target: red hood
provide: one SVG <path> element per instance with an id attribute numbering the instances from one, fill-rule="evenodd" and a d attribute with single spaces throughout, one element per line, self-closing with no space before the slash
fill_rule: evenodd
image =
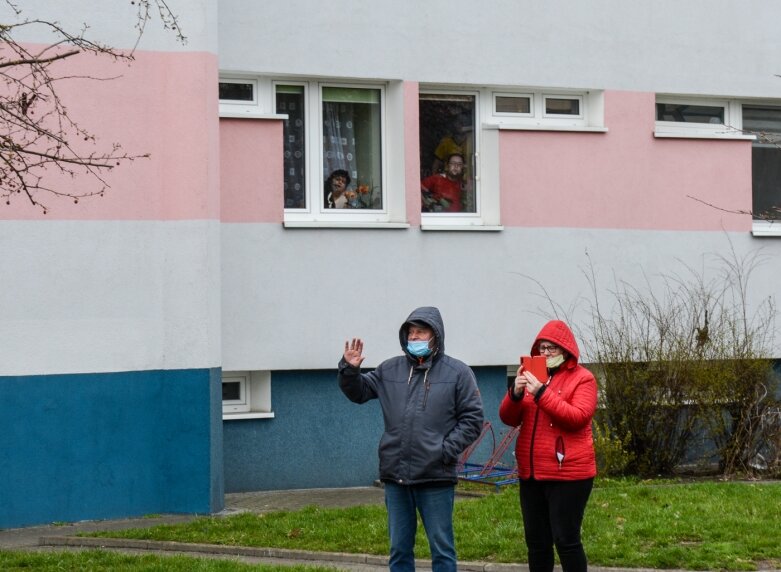
<path id="1" fill-rule="evenodd" d="M 542 340 L 547 340 L 563 348 L 573 357 L 576 364 L 579 359 L 580 352 L 576 341 L 574 335 L 570 329 L 563 321 L 557 320 L 551 320 L 543 326 L 536 338 L 531 349 L 531 355 L 540 355 L 539 345 Z"/>

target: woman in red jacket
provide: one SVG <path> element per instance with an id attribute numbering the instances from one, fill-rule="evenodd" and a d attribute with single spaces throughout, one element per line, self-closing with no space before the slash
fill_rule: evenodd
<path id="1" fill-rule="evenodd" d="M 554 544 L 563 570 L 567 572 L 587 571 L 587 561 L 581 540 L 581 524 L 596 472 L 596 465 L 591 425 L 597 402 L 597 388 L 594 376 L 578 363 L 579 350 L 572 331 L 563 321 L 552 320 L 543 327 L 532 345 L 531 354 L 546 356 L 547 379 L 537 379 L 530 371 L 519 368 L 517 376 L 500 405 L 499 416 L 509 426 L 520 426 L 515 452 L 520 478 L 520 502 L 529 556 L 529 572 L 552 571 L 554 567 Z"/>

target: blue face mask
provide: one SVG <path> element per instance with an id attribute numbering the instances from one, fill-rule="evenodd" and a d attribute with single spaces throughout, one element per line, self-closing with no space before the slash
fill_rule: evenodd
<path id="1" fill-rule="evenodd" d="M 429 355 L 432 351 L 429 345 L 428 339 L 423 341 L 408 341 L 407 346 L 407 351 L 412 355 L 418 357 L 425 357 Z"/>

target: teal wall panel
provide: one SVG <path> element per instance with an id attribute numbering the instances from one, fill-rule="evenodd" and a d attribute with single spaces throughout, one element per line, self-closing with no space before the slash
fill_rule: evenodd
<path id="1" fill-rule="evenodd" d="M 219 369 L 183 370 L 11 377 L 0 377 L 0 528 L 18 527 L 56 521 L 74 521 L 139 516 L 150 513 L 210 513 L 223 509 L 222 439 Z"/>

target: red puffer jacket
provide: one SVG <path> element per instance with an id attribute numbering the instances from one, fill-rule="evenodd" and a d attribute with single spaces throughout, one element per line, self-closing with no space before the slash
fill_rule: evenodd
<path id="1" fill-rule="evenodd" d="M 537 336 L 531 350 L 531 355 L 540 355 L 539 348 L 541 340 L 547 340 L 565 349 L 569 355 L 566 361 L 554 371 L 545 389 L 536 400 L 526 393 L 518 400 L 513 399 L 510 390 L 501 403 L 499 412 L 500 419 L 509 426 L 521 426 L 516 443 L 515 454 L 521 479 L 554 480 L 579 480 L 596 476 L 596 465 L 591 424 L 597 403 L 597 387 L 595 378 L 588 370 L 578 364 L 579 350 L 573 334 L 565 322 L 554 320 L 547 323 Z"/>

